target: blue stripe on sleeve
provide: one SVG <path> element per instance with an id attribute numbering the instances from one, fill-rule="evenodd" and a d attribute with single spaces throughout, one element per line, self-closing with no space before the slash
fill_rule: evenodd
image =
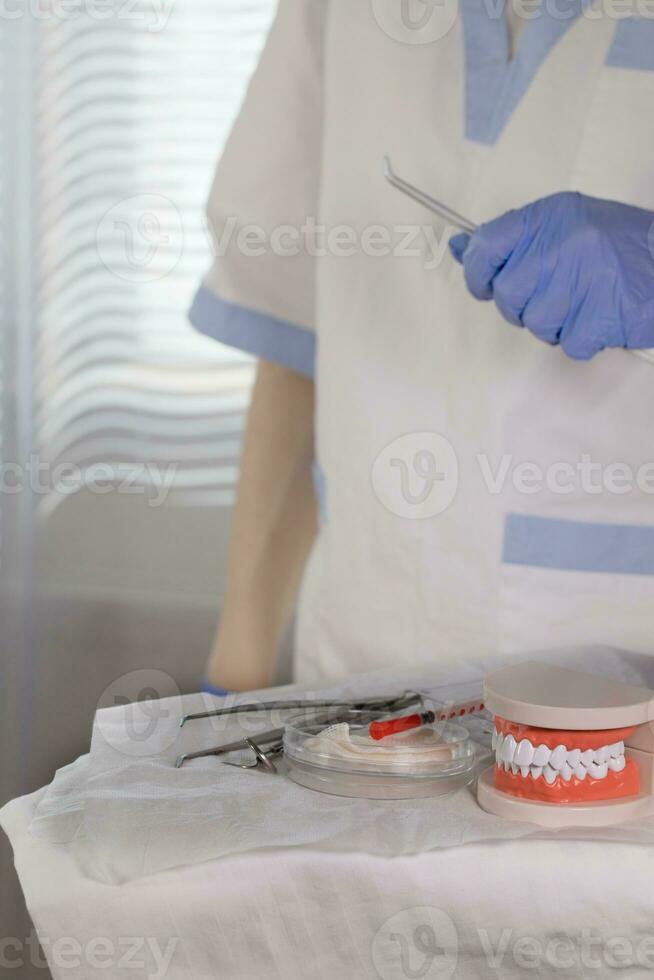
<path id="1" fill-rule="evenodd" d="M 654 19 L 631 17 L 619 21 L 616 27 L 613 41 L 607 57 L 607 65 L 611 67 L 647 71 L 654 71 Z"/>
<path id="2" fill-rule="evenodd" d="M 503 560 L 505 564 L 584 572 L 639 575 L 654 575 L 654 526 L 645 526 L 587 523 L 513 514 L 506 516 Z"/>
<path id="3" fill-rule="evenodd" d="M 203 679 L 201 686 L 201 692 L 218 697 L 226 697 L 231 692 L 224 688 L 212 684 L 208 679 Z"/>
<path id="4" fill-rule="evenodd" d="M 318 460 L 314 460 L 312 468 L 312 473 L 314 489 L 317 503 L 320 522 L 323 525 L 327 523 L 327 485 L 326 476 L 324 471 Z"/>
<path id="5" fill-rule="evenodd" d="M 196 294 L 189 315 L 190 321 L 198 331 L 220 342 L 272 362 L 281 364 L 309 378 L 313 378 L 315 369 L 315 334 L 298 326 L 226 301 L 203 285 Z"/>

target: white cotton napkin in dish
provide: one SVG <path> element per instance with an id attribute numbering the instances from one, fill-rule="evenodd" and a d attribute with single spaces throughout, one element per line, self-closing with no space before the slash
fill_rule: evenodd
<path id="1" fill-rule="evenodd" d="M 382 740 L 376 741 L 369 736 L 360 732 L 352 733 L 349 723 L 339 723 L 329 727 L 305 743 L 303 755 L 304 760 L 313 755 L 323 758 L 349 760 L 389 766 L 398 765 L 405 769 L 412 766 L 422 767 L 434 763 L 447 762 L 451 757 L 451 748 L 441 737 L 438 731 L 428 726 L 388 736 Z"/>

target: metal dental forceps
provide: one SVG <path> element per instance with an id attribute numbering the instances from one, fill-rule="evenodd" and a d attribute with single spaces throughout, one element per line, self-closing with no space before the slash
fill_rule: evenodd
<path id="1" fill-rule="evenodd" d="M 449 207 L 397 176 L 393 170 L 389 156 L 384 156 L 383 161 L 383 173 L 390 184 L 415 201 L 438 215 L 452 225 L 467 233 L 472 234 L 477 230 L 478 226 Z M 630 350 L 628 353 L 654 364 L 654 349 L 646 349 L 642 350 Z"/>
<path id="2" fill-rule="evenodd" d="M 447 222 L 465 232 L 472 234 L 477 230 L 477 226 L 472 222 L 444 204 L 397 176 L 393 170 L 389 156 L 384 156 L 383 161 L 383 174 L 391 185 L 415 201 L 437 214 Z"/>
<path id="3" fill-rule="evenodd" d="M 257 736 L 256 742 L 247 737 L 243 737 L 231 743 L 191 753 L 182 754 L 176 759 L 175 767 L 180 768 L 187 762 L 195 759 L 222 755 L 232 752 L 252 749 L 257 757 L 263 746 L 270 745 L 274 748 L 280 745 L 283 739 L 284 729 L 278 728 L 263 733 Z"/>
<path id="4" fill-rule="evenodd" d="M 180 728 L 190 721 L 241 713 L 247 713 L 259 711 L 323 708 L 341 708 L 345 710 L 363 711 L 368 710 L 386 710 L 390 713 L 410 706 L 418 702 L 422 698 L 419 693 L 412 691 L 405 691 L 401 695 L 372 697 L 348 700 L 330 699 L 325 700 L 304 698 L 300 699 L 267 701 L 234 705 L 209 711 L 185 715 L 180 722 Z"/>
<path id="5" fill-rule="evenodd" d="M 283 741 L 264 752 L 260 745 L 251 738 L 245 738 L 246 746 L 254 753 L 254 762 L 250 763 L 235 762 L 224 759 L 224 764 L 237 768 L 252 770 L 260 768 L 272 774 L 277 774 L 277 769 L 272 760 L 275 757 L 283 754 Z"/>
<path id="6" fill-rule="evenodd" d="M 347 700 L 333 700 L 297 699 L 243 704 L 185 716 L 181 722 L 181 727 L 188 721 L 254 711 L 311 709 L 320 708 L 338 708 L 336 712 L 323 712 L 316 716 L 316 723 L 329 724 L 351 720 L 354 714 L 359 722 L 371 721 L 402 710 L 422 701 L 422 695 L 414 691 L 405 691 L 401 695 Z M 261 766 L 271 773 L 277 771 L 270 757 L 282 755 L 284 728 L 275 728 L 261 734 L 254 739 L 244 737 L 230 743 L 195 752 L 182 754 L 176 759 L 175 768 L 181 768 L 187 761 L 249 749 L 254 752 L 256 764 L 239 766 L 243 768 L 257 768 Z"/>

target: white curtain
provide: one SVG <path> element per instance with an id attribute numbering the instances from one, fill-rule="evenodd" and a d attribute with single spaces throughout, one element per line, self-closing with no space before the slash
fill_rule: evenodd
<path id="1" fill-rule="evenodd" d="M 40 784 L 85 746 L 93 712 L 106 686 L 137 669 L 165 669 L 180 684 L 197 682 L 219 608 L 230 505 L 233 499 L 241 433 L 254 369 L 249 359 L 193 333 L 185 317 L 194 292 L 212 257 L 203 215 L 215 163 L 236 114 L 274 12 L 275 0 L 21 0 L 3 6 L 0 28 L 0 457 L 2 472 L 0 508 L 0 801 Z"/>
<path id="2" fill-rule="evenodd" d="M 156 480 L 158 470 L 174 466 L 177 491 L 200 491 L 211 503 L 230 503 L 235 476 L 238 439 L 252 371 L 246 359 L 190 332 L 185 316 L 199 278 L 211 259 L 203 209 L 215 161 L 236 112 L 271 15 L 272 0 L 177 0 L 124 6 L 124 16 L 95 20 L 89 16 L 46 24 L 34 30 L 34 182 L 31 195 L 35 238 L 34 297 L 34 433 L 37 452 L 53 466 L 65 460 L 84 469 L 91 463 L 110 462 L 136 482 Z"/>
<path id="3" fill-rule="evenodd" d="M 214 510 L 213 522 L 222 521 L 233 498 L 240 438 L 253 373 L 249 359 L 193 333 L 185 318 L 193 293 L 212 256 L 203 210 L 215 163 L 238 108 L 273 14 L 272 0 L 120 0 L 15 5 L 21 16 L 0 22 L 5 38 L 3 155 L 11 200 L 9 220 L 0 212 L 9 258 L 10 288 L 0 295 L 6 318 L 2 369 L 13 389 L 5 394 L 4 442 L 9 458 L 25 466 L 21 521 L 34 517 L 36 575 L 47 589 L 119 589 L 122 559 L 112 557 L 103 579 L 89 552 L 110 554 L 104 536 L 139 519 L 138 495 L 167 507 L 167 528 L 185 524 L 178 511 L 202 505 Z M 81 519 L 94 527 L 86 552 L 73 541 Z M 149 550 L 147 520 L 133 550 Z M 176 589 L 170 575 L 154 589 Z M 131 591 L 130 557 L 123 555 Z M 130 494 L 133 507 L 115 497 Z"/>

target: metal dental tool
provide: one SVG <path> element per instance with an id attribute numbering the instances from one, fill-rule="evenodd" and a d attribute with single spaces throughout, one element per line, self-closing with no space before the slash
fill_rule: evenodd
<path id="1" fill-rule="evenodd" d="M 176 760 L 175 767 L 180 768 L 187 762 L 195 759 L 221 755 L 250 748 L 252 748 L 252 739 L 245 736 L 235 741 L 219 746 L 195 752 L 182 754 Z M 284 728 L 277 728 L 261 734 L 257 736 L 256 746 L 260 752 L 262 745 L 272 745 L 279 744 L 283 738 Z"/>
<path id="2" fill-rule="evenodd" d="M 406 691 L 399 695 L 345 700 L 312 700 L 307 698 L 243 704 L 186 716 L 182 720 L 182 725 L 187 721 L 255 711 L 327 708 L 340 709 L 332 712 L 323 711 L 316 714 L 315 722 L 321 725 L 353 720 L 353 715 L 358 723 L 366 723 L 420 703 L 423 697 L 419 692 Z M 199 751 L 181 754 L 175 762 L 175 768 L 181 768 L 186 762 L 201 758 L 225 755 L 229 753 L 249 749 L 253 751 L 257 761 L 255 765 L 242 765 L 241 768 L 255 768 L 261 766 L 271 772 L 276 771 L 269 758 L 282 754 L 284 728 L 275 728 L 260 734 L 255 739 L 244 737 L 232 742 Z"/>
<path id="3" fill-rule="evenodd" d="M 400 695 L 381 697 L 375 697 L 347 700 L 330 699 L 324 700 L 308 698 L 239 704 L 220 708 L 211 711 L 195 713 L 186 715 L 181 719 L 180 728 L 190 721 L 218 717 L 233 714 L 275 710 L 325 708 L 340 708 L 360 711 L 365 710 L 379 710 L 398 711 L 417 703 L 422 698 L 418 692 L 406 691 Z"/>
<path id="4" fill-rule="evenodd" d="M 246 738 L 245 742 L 247 746 L 254 754 L 254 761 L 245 763 L 241 762 L 235 762 L 224 759 L 224 764 L 237 768 L 249 770 L 262 769 L 271 774 L 277 774 L 277 769 L 272 760 L 275 757 L 282 755 L 284 750 L 283 741 L 264 751 L 257 742 L 250 738 Z"/>
<path id="5" fill-rule="evenodd" d="M 477 231 L 478 226 L 449 207 L 397 176 L 393 170 L 389 156 L 384 156 L 383 161 L 383 173 L 388 182 L 394 187 L 418 203 L 435 213 L 455 227 L 467 233 L 472 234 Z M 633 355 L 654 364 L 654 349 L 647 349 L 637 350 L 633 349 L 628 352 Z"/>
<path id="6" fill-rule="evenodd" d="M 391 185 L 415 201 L 437 214 L 450 224 L 462 231 L 472 234 L 477 230 L 477 226 L 472 222 L 444 204 L 397 176 L 393 170 L 389 156 L 384 156 L 383 161 L 383 171 L 385 177 Z"/>

